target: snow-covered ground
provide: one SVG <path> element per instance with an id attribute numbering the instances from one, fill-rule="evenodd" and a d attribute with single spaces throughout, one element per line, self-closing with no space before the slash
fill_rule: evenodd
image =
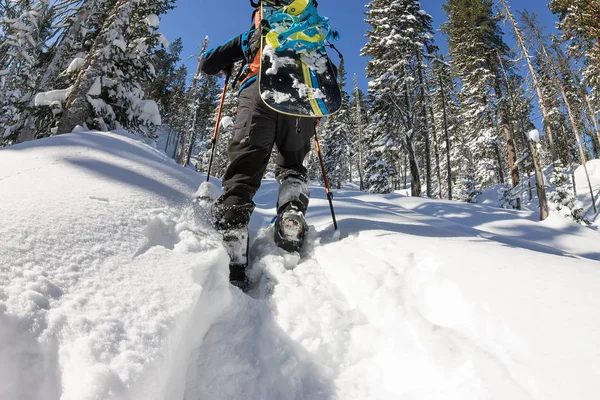
<path id="1" fill-rule="evenodd" d="M 588 162 L 586 166 L 590 179 L 589 183 L 583 166 L 578 166 L 575 171 L 575 181 L 577 192 L 577 197 L 584 211 L 584 215 L 588 221 L 600 224 L 600 213 L 594 211 L 590 191 L 590 183 L 592 187 L 598 211 L 600 208 L 600 159 L 595 159 Z M 524 209 L 535 211 L 538 213 L 537 217 L 539 220 L 539 203 L 535 183 L 535 176 L 532 174 L 530 178 L 531 185 L 527 186 L 527 180 L 525 179 L 522 197 Z M 496 207 L 500 207 L 500 185 L 496 185 L 485 189 L 477 199 L 478 204 Z M 549 166 L 544 170 L 545 182 L 548 194 L 555 190 L 555 186 L 551 183 L 551 178 L 553 170 L 552 166 Z M 531 199 L 529 199 L 529 187 L 531 188 Z"/>
<path id="2" fill-rule="evenodd" d="M 195 219 L 190 199 L 204 177 L 180 167 L 162 153 L 124 134 L 78 133 L 0 149 L 0 399 L 312 399 L 596 399 L 600 390 L 600 233 L 555 216 L 541 224 L 534 213 L 509 211 L 487 206 L 409 198 L 398 195 L 378 196 L 352 191 L 337 191 L 335 205 L 343 237 L 335 241 L 324 189 L 314 186 L 308 221 L 313 226 L 302 256 L 285 254 L 273 244 L 269 222 L 273 216 L 277 184 L 268 179 L 256 197 L 257 209 L 253 217 L 252 275 L 270 278 L 249 297 L 227 283 L 227 255 L 209 225 Z"/>

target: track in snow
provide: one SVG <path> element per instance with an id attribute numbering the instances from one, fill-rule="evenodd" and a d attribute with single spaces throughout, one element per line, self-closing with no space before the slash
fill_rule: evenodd
<path id="1" fill-rule="evenodd" d="M 252 245 L 253 260 L 250 273 L 255 277 L 266 274 L 274 288 L 262 286 L 250 297 L 235 289 L 233 304 L 210 326 L 199 347 L 193 350 L 187 369 L 185 399 L 343 399 L 448 398 L 449 393 L 456 398 L 529 399 L 536 389 L 512 376 L 511 366 L 521 361 L 513 357 L 523 352 L 521 343 L 484 307 L 470 304 L 457 287 L 438 273 L 440 266 L 419 248 L 412 251 L 404 244 L 406 235 L 398 232 L 372 230 L 354 234 L 338 242 L 330 242 L 325 232 L 320 234 L 312 229 L 301 259 L 277 248 L 272 241 L 272 228 L 260 229 Z M 380 213 L 393 215 L 411 230 L 427 229 L 438 233 L 440 229 L 408 217 L 416 213 L 394 206 L 395 210 L 380 208 Z"/>

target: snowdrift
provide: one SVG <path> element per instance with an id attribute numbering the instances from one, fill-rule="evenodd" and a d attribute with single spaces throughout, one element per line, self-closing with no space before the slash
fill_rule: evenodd
<path id="1" fill-rule="evenodd" d="M 600 213 L 594 213 L 590 192 L 590 183 L 593 190 L 598 211 L 600 209 L 600 159 L 589 160 L 586 165 L 590 179 L 589 184 L 586 176 L 584 166 L 577 167 L 575 171 L 575 183 L 577 191 L 577 197 L 583 208 L 585 217 L 591 222 L 600 223 Z M 499 201 L 501 185 L 497 185 L 484 189 L 482 194 L 478 198 L 478 204 L 495 207 L 501 207 Z M 523 193 L 523 208 L 526 209 L 539 212 L 539 203 L 536 188 L 536 180 L 534 175 L 530 176 L 532 200 L 529 200 L 527 192 Z M 550 183 L 553 170 L 553 166 L 548 166 L 544 171 L 545 180 L 548 194 L 555 190 L 555 186 Z M 539 220 L 539 213 L 537 217 Z"/>
<path id="2" fill-rule="evenodd" d="M 0 150 L 0 340 L 0 399 L 344 399 L 595 399 L 600 391 L 600 293 L 600 233 L 560 218 L 536 223 L 534 213 L 509 211 L 491 207 L 409 198 L 398 195 L 380 196 L 351 191 L 337 191 L 335 204 L 343 238 L 334 241 L 327 200 L 323 188 L 312 187 L 309 240 L 301 254 L 288 254 L 275 247 L 269 222 L 275 213 L 276 182 L 267 179 L 256 197 L 257 209 L 252 219 L 251 276 L 264 278 L 263 284 L 249 297 L 227 283 L 227 255 L 210 227 L 195 219 L 190 200 L 203 178 L 174 164 L 165 154 L 124 134 L 94 132 L 66 135 Z"/>

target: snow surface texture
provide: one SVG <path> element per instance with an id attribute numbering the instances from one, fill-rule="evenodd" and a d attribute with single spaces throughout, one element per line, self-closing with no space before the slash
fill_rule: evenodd
<path id="1" fill-rule="evenodd" d="M 585 218 L 588 220 L 597 224 L 592 228 L 598 230 L 600 227 L 600 213 L 594 213 L 588 181 L 583 166 L 576 166 L 575 177 L 577 192 L 577 197 L 583 206 Z M 535 176 L 532 174 L 530 178 L 532 199 L 529 201 L 527 180 L 521 183 L 524 191 L 522 196 L 523 204 L 523 208 L 537 212 L 533 219 L 537 222 L 539 215 L 539 203 L 535 186 Z M 600 211 L 600 160 L 589 160 L 586 165 L 593 190 L 597 207 Z M 494 207 L 500 207 L 498 199 L 500 186 L 496 185 L 486 189 L 483 192 L 477 199 L 478 204 Z M 545 183 L 548 194 L 556 189 L 551 182 L 553 168 L 550 166 L 544 170 Z"/>
<path id="2" fill-rule="evenodd" d="M 496 208 L 391 195 L 379 196 L 350 191 L 336 191 L 335 205 L 342 233 L 339 241 L 332 239 L 331 219 L 324 188 L 313 187 L 307 222 L 311 225 L 307 244 L 300 254 L 288 254 L 274 246 L 269 221 L 275 213 L 276 181 L 266 180 L 256 198 L 257 208 L 251 223 L 251 276 L 263 283 L 248 296 L 228 284 L 227 255 L 210 227 L 194 218 L 191 200 L 203 177 L 181 168 L 158 151 L 124 134 L 81 133 L 40 140 L 0 150 L 0 237 L 0 399 L 38 399 L 451 399 L 595 399 L 600 391 L 600 298 L 599 233 L 557 217 L 540 225 L 532 212 L 515 212 Z"/>

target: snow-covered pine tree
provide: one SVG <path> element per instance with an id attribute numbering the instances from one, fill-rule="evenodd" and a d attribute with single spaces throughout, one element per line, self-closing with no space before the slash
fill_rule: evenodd
<path id="1" fill-rule="evenodd" d="M 455 193 L 457 177 L 463 175 L 468 162 L 472 162 L 470 153 L 463 140 L 465 135 L 458 133 L 462 125 L 458 119 L 459 109 L 458 102 L 458 91 L 456 83 L 452 78 L 451 66 L 445 61 L 443 56 L 438 56 L 432 61 L 430 70 L 431 92 L 434 128 L 437 132 L 441 132 L 438 138 L 441 155 L 440 167 L 444 172 L 444 179 L 440 182 L 442 191 L 449 200 L 460 197 L 460 193 Z"/>
<path id="2" fill-rule="evenodd" d="M 583 225 L 590 225 L 590 223 L 583 215 L 583 208 L 571 188 L 571 185 L 569 181 L 569 176 L 561 161 L 555 162 L 550 182 L 555 187 L 548 197 L 552 209 L 561 215 Z"/>
<path id="3" fill-rule="evenodd" d="M 497 168 L 493 150 L 490 145 L 495 136 L 493 118 L 490 105 L 492 95 L 492 89 L 489 84 L 493 78 L 492 73 L 482 59 L 485 55 L 484 51 L 486 47 L 485 38 L 480 37 L 482 33 L 491 31 L 490 26 L 491 5 L 481 1 L 449 0 L 444 7 L 449 19 L 441 28 L 448 37 L 450 56 L 454 74 L 459 77 L 461 85 L 459 96 L 460 102 L 459 118 L 464 126 L 463 132 L 466 136 L 464 140 L 474 158 L 478 178 L 484 185 L 488 185 L 499 179 L 494 172 Z M 462 172 L 463 182 L 475 179 L 472 173 L 472 166 Z M 473 26 L 480 26 L 478 30 L 473 29 Z"/>
<path id="4" fill-rule="evenodd" d="M 180 57 L 183 46 L 183 40 L 179 38 L 169 44 L 168 48 L 160 47 L 153 51 L 152 61 L 155 71 L 155 78 L 150 81 L 144 82 L 143 88 L 148 98 L 154 100 L 157 104 L 164 123 L 172 126 L 178 124 L 177 117 L 182 112 L 181 107 L 181 102 L 186 90 L 185 80 L 187 75 L 187 69 L 184 65 L 180 65 Z"/>
<path id="5" fill-rule="evenodd" d="M 349 106 L 352 111 L 351 116 L 352 131 L 353 133 L 352 138 L 353 145 L 354 143 L 352 161 L 356 167 L 355 169 L 358 173 L 360 190 L 365 190 L 364 179 L 364 156 L 365 152 L 364 147 L 364 130 L 368 123 L 367 113 L 368 107 L 366 103 L 364 94 L 358 86 L 356 73 L 353 80 L 354 84 L 353 97 Z"/>
<path id="6" fill-rule="evenodd" d="M 379 194 L 391 193 L 392 189 L 390 182 L 395 171 L 389 167 L 385 158 L 384 159 L 385 148 L 384 150 L 385 144 L 381 143 L 375 143 L 371 148 L 365 162 L 365 180 L 366 190 L 372 193 Z"/>
<path id="7" fill-rule="evenodd" d="M 187 84 L 187 69 L 185 65 L 180 65 L 180 56 L 183 46 L 183 41 L 179 37 L 166 48 L 162 46 L 154 50 L 152 62 L 156 72 L 156 78 L 144 84 L 144 91 L 149 99 L 153 100 L 157 103 L 162 120 L 162 126 L 157 132 L 165 144 L 163 150 L 171 157 L 175 158 L 180 136 L 185 132 L 188 125 L 189 115 L 186 98 Z"/>
<path id="8" fill-rule="evenodd" d="M 214 155 L 212 171 L 211 175 L 222 179 L 229 163 L 228 154 L 228 148 L 230 143 L 233 138 L 233 129 L 236 119 L 236 113 L 238 93 L 236 88 L 230 87 L 225 95 L 225 100 L 223 105 L 222 118 Z M 197 141 L 196 148 L 194 152 L 198 154 L 198 158 L 202 158 L 205 162 L 203 171 L 207 171 L 208 163 L 212 147 L 210 143 L 210 139 L 213 133 L 217 115 L 217 107 L 213 107 L 207 127 L 204 131 L 207 133 L 205 142 Z M 219 94 L 217 100 L 220 100 L 220 92 Z"/>
<path id="9" fill-rule="evenodd" d="M 352 168 L 353 143 L 352 142 L 353 131 L 352 126 L 352 110 L 350 110 L 350 97 L 345 89 L 347 78 L 344 64 L 342 59 L 338 71 L 338 79 L 339 85 L 342 91 L 342 104 L 339 112 L 325 119 L 318 129 L 320 135 L 325 167 L 329 182 L 334 187 L 339 189 L 344 184 L 352 180 L 351 172 Z"/>
<path id="10" fill-rule="evenodd" d="M 551 0 L 549 4 L 550 10 L 559 16 L 558 28 L 562 30 L 563 34 L 560 40 L 569 42 L 569 49 L 572 55 L 584 61 L 581 73 L 592 88 L 597 102 L 600 95 L 600 0 Z"/>
<path id="11" fill-rule="evenodd" d="M 499 192 L 499 203 L 502 208 L 509 209 L 517 209 L 519 194 L 517 193 L 518 187 L 514 189 L 511 185 L 505 184 L 500 187 Z"/>
<path id="12" fill-rule="evenodd" d="M 35 94 L 49 91 L 54 88 L 65 88 L 69 86 L 69 75 L 73 75 L 81 65 L 82 56 L 89 47 L 88 42 L 93 41 L 92 37 L 98 33 L 98 14 L 101 10 L 100 4 L 102 0 L 58 0 L 50 2 L 50 14 L 53 18 L 46 41 L 48 48 L 37 66 L 40 71 L 35 87 Z M 59 91 L 45 97 L 40 103 L 51 106 L 41 107 L 36 107 L 34 96 L 30 101 L 28 109 L 28 116 L 24 121 L 18 137 L 19 142 L 26 141 L 51 134 L 51 129 L 55 124 L 55 116 L 62 111 L 62 105 L 59 99 L 63 96 L 64 92 Z"/>
<path id="13" fill-rule="evenodd" d="M 28 119 L 32 99 L 35 95 L 36 83 L 47 65 L 48 42 L 52 36 L 52 8 L 49 2 L 41 0 L 31 1 L 19 0 L 5 3 L 0 17 L 0 146 L 13 144 L 18 140 L 19 134 Z"/>
<path id="14" fill-rule="evenodd" d="M 208 166 L 208 159 L 204 160 L 203 158 L 214 132 L 214 128 L 216 121 L 216 114 L 218 110 L 219 98 L 222 91 L 219 85 L 217 76 L 210 76 L 201 72 L 200 67 L 200 58 L 204 52 L 208 48 L 209 38 L 205 37 L 202 45 L 202 49 L 198 61 L 198 66 L 186 95 L 187 111 L 188 116 L 185 132 L 181 135 L 178 153 L 178 162 L 182 165 L 187 165 L 192 157 L 198 157 L 196 164 L 196 169 L 204 171 Z"/>
<path id="15" fill-rule="evenodd" d="M 600 138 L 594 130 L 594 124 L 588 118 L 588 111 L 586 103 L 587 90 L 579 75 L 575 72 L 570 60 L 565 54 L 561 47 L 555 42 L 552 46 L 553 53 L 556 60 L 556 66 L 559 83 L 564 91 L 566 96 L 565 96 L 570 105 L 571 111 L 575 116 L 574 120 L 579 132 L 581 132 L 588 159 L 600 157 Z M 592 119 L 596 119 L 592 111 Z M 549 53 L 549 57 L 552 57 L 552 53 Z"/>
<path id="16" fill-rule="evenodd" d="M 369 40 L 362 50 L 362 55 L 370 57 L 367 66 L 367 75 L 371 80 L 369 87 L 369 93 L 372 100 L 372 116 L 376 129 L 369 129 L 370 133 L 384 139 L 371 138 L 370 143 L 385 143 L 406 151 L 409 155 L 411 174 L 411 193 L 415 196 L 421 196 L 421 175 L 419 167 L 419 158 L 416 152 L 415 139 L 420 138 L 428 139 L 427 125 L 423 119 L 417 121 L 415 116 L 427 117 L 422 101 L 418 102 L 418 88 L 423 98 L 423 79 L 420 79 L 426 52 L 433 47 L 432 17 L 421 9 L 420 2 L 415 0 L 373 0 L 367 4 L 366 22 L 371 26 L 366 36 Z M 383 159 L 388 168 L 398 169 L 403 155 L 399 154 L 391 158 Z M 430 154 L 425 154 L 426 159 Z"/>
<path id="17" fill-rule="evenodd" d="M 94 40 L 90 50 L 86 53 L 74 83 L 69 89 L 65 104 L 65 110 L 58 121 L 57 134 L 69 132 L 77 125 L 85 125 L 102 129 L 123 128 L 147 135 L 152 136 L 152 127 L 162 123 L 155 101 L 144 99 L 143 83 L 154 77 L 154 68 L 152 64 L 152 49 L 159 44 L 161 36 L 157 31 L 159 24 L 159 16 L 171 8 L 174 0 L 123 0 L 111 1 L 107 0 L 100 4 L 105 12 L 102 21 L 102 26 Z"/>
<path id="18" fill-rule="evenodd" d="M 502 33 L 492 0 L 449 0 L 443 7 L 448 16 L 448 21 L 441 27 L 448 38 L 450 54 L 455 73 L 460 79 L 461 120 L 464 124 L 464 133 L 468 135 L 465 140 L 476 162 L 478 180 L 486 187 L 494 182 L 504 183 L 504 165 L 507 158 L 502 155 L 507 154 L 514 187 L 519 177 L 514 168 L 516 160 L 506 103 L 505 92 L 499 61 L 503 60 L 507 69 L 511 68 L 509 61 L 510 52 L 502 37 Z M 500 131 L 505 139 L 500 141 Z"/>
<path id="19" fill-rule="evenodd" d="M 480 189 L 479 190 L 480 185 L 477 179 L 477 171 L 475 165 L 472 163 L 470 163 L 465 170 L 464 174 L 462 177 L 460 188 L 461 190 L 461 194 L 460 199 L 465 202 L 470 203 L 478 203 L 478 198 L 482 193 Z"/>

